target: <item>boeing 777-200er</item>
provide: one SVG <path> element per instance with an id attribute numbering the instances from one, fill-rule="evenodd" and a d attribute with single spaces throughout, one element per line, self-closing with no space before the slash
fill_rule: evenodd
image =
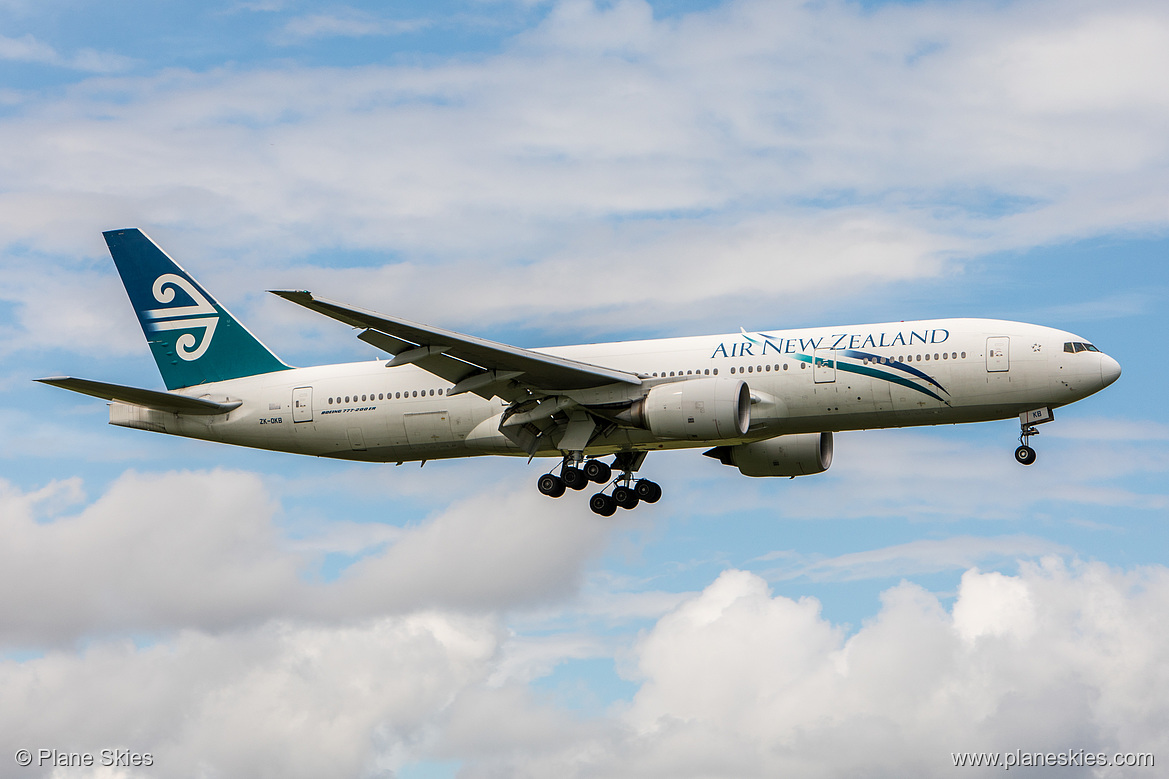
<path id="1" fill-rule="evenodd" d="M 167 388 L 166 392 L 66 377 L 38 381 L 110 401 L 110 424 L 257 448 L 360 461 L 400 462 L 494 454 L 557 458 L 560 464 L 538 479 L 539 492 L 555 498 L 593 483 L 606 486 L 590 498 L 591 510 L 606 516 L 662 497 L 657 483 L 635 477 L 649 451 L 709 446 L 705 454 L 750 476 L 795 476 L 824 472 L 832 463 L 834 431 L 960 423 L 1019 418 L 1022 431 L 1015 459 L 1027 466 L 1036 459 L 1029 442 L 1037 424 L 1053 420 L 1053 410 L 1097 392 L 1119 378 L 1120 364 L 1077 335 L 1044 326 L 986 319 L 946 319 L 524 349 L 339 304 L 305 291 L 274 291 L 276 295 L 361 330 L 356 337 L 393 356 L 387 360 L 297 368 L 284 364 L 139 229 L 103 233 Z"/>

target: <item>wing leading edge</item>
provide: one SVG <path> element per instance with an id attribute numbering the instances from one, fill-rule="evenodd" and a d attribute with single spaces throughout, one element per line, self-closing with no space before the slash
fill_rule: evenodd
<path id="1" fill-rule="evenodd" d="M 329 317 L 364 330 L 357 337 L 395 356 L 387 366 L 414 364 L 456 385 L 447 393 L 452 395 L 470 391 L 488 398 L 494 395 L 513 401 L 533 390 L 548 393 L 587 389 L 618 383 L 636 386 L 643 382 L 635 374 L 542 353 L 356 308 L 318 297 L 307 291 L 270 290 L 276 295 Z"/>

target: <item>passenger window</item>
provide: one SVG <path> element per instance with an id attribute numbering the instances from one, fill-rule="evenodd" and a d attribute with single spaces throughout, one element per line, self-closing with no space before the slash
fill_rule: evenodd
<path id="1" fill-rule="evenodd" d="M 736 373 L 736 369 L 735 367 L 731 367 L 730 372 L 732 375 Z"/>
<path id="2" fill-rule="evenodd" d="M 710 369 L 705 369 L 704 373 L 706 374 L 704 375 L 710 375 Z"/>
<path id="3" fill-rule="evenodd" d="M 753 372 L 753 366 L 748 366 L 748 372 Z"/>
<path id="4" fill-rule="evenodd" d="M 788 370 L 788 364 L 786 363 L 783 364 L 783 369 L 784 371 Z"/>
<path id="5" fill-rule="evenodd" d="M 961 352 L 961 358 L 964 359 L 966 358 L 966 352 L 962 351 L 964 352 Z"/>
<path id="6" fill-rule="evenodd" d="M 718 375 L 718 369 L 716 368 L 714 369 L 713 370 L 713 375 Z"/>
<path id="7" fill-rule="evenodd" d="M 345 396 L 345 403 L 348 403 L 349 401 L 349 396 Z"/>

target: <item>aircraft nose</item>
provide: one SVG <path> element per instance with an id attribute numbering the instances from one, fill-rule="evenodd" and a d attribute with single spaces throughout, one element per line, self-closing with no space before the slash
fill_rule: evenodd
<path id="1" fill-rule="evenodd" d="M 1121 374 L 1121 366 L 1116 360 L 1107 355 L 1101 355 L 1102 359 L 1100 365 L 1101 378 L 1103 386 L 1108 386 L 1117 380 Z"/>

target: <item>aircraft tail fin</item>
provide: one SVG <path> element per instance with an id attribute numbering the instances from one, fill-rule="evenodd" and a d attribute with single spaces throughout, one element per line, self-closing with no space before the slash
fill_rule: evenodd
<path id="1" fill-rule="evenodd" d="M 104 231 L 104 237 L 168 390 L 283 370 L 290 368 L 260 342 L 183 269 L 138 228 Z"/>

